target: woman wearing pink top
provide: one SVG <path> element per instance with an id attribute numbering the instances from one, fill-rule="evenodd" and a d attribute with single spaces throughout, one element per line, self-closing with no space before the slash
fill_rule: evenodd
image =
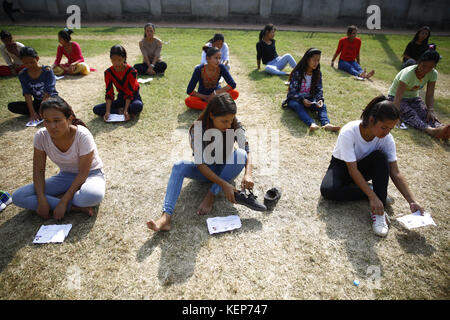
<path id="1" fill-rule="evenodd" d="M 68 74 L 72 75 L 77 74 L 81 74 L 85 75 L 89 73 L 90 70 L 88 66 L 84 63 L 84 59 L 79 45 L 76 41 L 71 41 L 71 37 L 70 35 L 74 32 L 71 30 L 66 28 L 58 33 L 58 38 L 60 45 L 58 46 L 56 59 L 53 65 L 53 70 L 55 75 L 60 76 L 64 74 Z M 63 55 L 68 58 L 68 62 L 64 64 L 61 64 L 61 60 Z"/>

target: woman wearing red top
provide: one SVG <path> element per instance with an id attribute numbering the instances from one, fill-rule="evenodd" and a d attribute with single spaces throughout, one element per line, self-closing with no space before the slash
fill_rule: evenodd
<path id="1" fill-rule="evenodd" d="M 110 55 L 112 66 L 105 71 L 106 97 L 105 95 L 106 102 L 95 106 L 92 111 L 98 115 L 103 116 L 104 120 L 107 121 L 111 113 L 116 114 L 124 114 L 126 121 L 130 120 L 130 114 L 136 115 L 142 111 L 143 107 L 143 103 L 139 91 L 139 84 L 137 80 L 137 71 L 126 62 L 127 54 L 125 49 L 120 45 L 114 45 L 110 51 Z M 118 92 L 117 100 L 114 100 L 114 90 L 113 86 L 115 86 Z"/>
<path id="2" fill-rule="evenodd" d="M 375 71 L 373 70 L 368 73 L 367 74 L 365 69 L 363 70 L 360 65 L 360 56 L 361 38 L 356 37 L 357 33 L 357 27 L 352 25 L 348 27 L 347 32 L 347 37 L 340 38 L 337 49 L 332 59 L 331 66 L 334 67 L 334 61 L 340 53 L 338 68 L 350 74 L 364 79 L 368 79 L 374 75 Z"/>
<path id="3" fill-rule="evenodd" d="M 57 49 L 57 54 L 56 59 L 53 65 L 53 70 L 55 75 L 59 76 L 64 74 L 68 74 L 72 75 L 77 74 L 83 74 L 85 75 L 89 73 L 89 67 L 84 63 L 84 59 L 79 45 L 76 41 L 71 41 L 71 37 L 70 35 L 74 32 L 71 30 L 66 28 L 58 33 L 58 39 L 60 44 Z M 68 62 L 64 64 L 61 64 L 61 60 L 63 55 L 68 58 Z"/>

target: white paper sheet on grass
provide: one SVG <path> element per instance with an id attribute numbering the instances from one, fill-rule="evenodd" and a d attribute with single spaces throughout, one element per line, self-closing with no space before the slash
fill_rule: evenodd
<path id="1" fill-rule="evenodd" d="M 64 225 L 42 225 L 37 233 L 33 242 L 34 244 L 55 243 L 60 243 L 64 242 L 64 241 L 72 227 L 72 224 L 66 224 Z"/>
<path id="2" fill-rule="evenodd" d="M 108 118 L 107 122 L 124 122 L 125 120 L 125 115 L 121 114 L 110 114 L 109 118 Z"/>
<path id="3" fill-rule="evenodd" d="M 231 216 L 224 217 L 220 217 L 208 218 L 207 221 L 208 230 L 210 234 L 219 233 L 229 231 L 240 228 L 242 225 L 239 216 L 235 215 L 231 215 Z"/>
<path id="4" fill-rule="evenodd" d="M 395 219 L 403 226 L 408 229 L 412 229 L 429 225 L 433 225 L 436 226 L 435 222 L 434 221 L 429 213 L 426 212 L 425 211 L 423 217 L 420 213 L 420 211 L 417 211 L 411 214 Z"/>
<path id="5" fill-rule="evenodd" d="M 26 123 L 26 126 L 29 127 L 35 127 L 43 122 L 43 120 L 32 120 L 34 121 L 30 121 Z"/>
<path id="6" fill-rule="evenodd" d="M 138 82 L 142 84 L 144 84 L 152 81 L 153 79 L 154 78 L 149 78 L 145 79 L 141 78 L 138 78 Z"/>

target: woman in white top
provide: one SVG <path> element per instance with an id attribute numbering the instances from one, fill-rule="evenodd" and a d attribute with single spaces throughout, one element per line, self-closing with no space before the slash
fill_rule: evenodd
<path id="1" fill-rule="evenodd" d="M 10 32 L 3 30 L 0 33 L 0 38 L 3 43 L 0 47 L 0 51 L 3 58 L 7 64 L 7 66 L 0 66 L 0 76 L 15 76 L 25 67 L 19 56 L 20 49 L 25 46 L 21 43 L 13 40 L 13 38 Z"/>
<path id="2" fill-rule="evenodd" d="M 221 59 L 220 63 L 227 67 L 228 70 L 230 70 L 229 55 L 229 49 L 227 43 L 224 42 L 224 38 L 223 34 L 218 33 L 216 34 L 215 34 L 213 38 L 208 41 L 202 48 L 202 51 L 201 64 L 207 64 L 206 55 L 207 50 L 211 47 L 216 47 L 220 50 L 221 54 Z"/>
<path id="3" fill-rule="evenodd" d="M 390 176 L 394 184 L 409 204 L 411 212 L 420 211 L 423 215 L 423 209 L 416 201 L 397 165 L 396 149 L 394 140 L 390 132 L 396 125 L 399 119 L 399 110 L 386 97 L 381 95 L 373 99 L 364 110 L 361 116 L 362 120 L 358 120 L 347 123 L 341 130 L 333 152 L 331 162 L 320 187 L 321 193 L 327 199 L 338 201 L 347 201 L 369 199 L 374 233 L 380 236 L 386 236 L 388 232 L 388 226 L 386 222 L 388 217 L 385 211 L 388 184 Z M 372 180 L 372 186 L 366 182 Z"/>
<path id="4" fill-rule="evenodd" d="M 33 183 L 18 189 L 13 195 L 13 203 L 20 207 L 36 211 L 38 215 L 45 219 L 50 218 L 50 210 L 53 210 L 53 217 L 58 220 L 62 219 L 67 211 L 84 212 L 92 216 L 94 212 L 93 207 L 99 204 L 105 196 L 105 181 L 102 162 L 98 154 L 97 148 L 92 135 L 81 120 L 76 118 L 71 107 L 61 97 L 52 97 L 42 103 L 40 111 L 45 126 L 36 133 L 34 140 L 33 173 Z M 47 156 L 60 168 L 60 172 L 55 176 L 45 180 L 46 160 Z"/>

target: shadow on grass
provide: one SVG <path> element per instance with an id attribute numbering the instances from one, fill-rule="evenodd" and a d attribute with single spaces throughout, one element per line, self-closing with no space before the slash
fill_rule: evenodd
<path id="1" fill-rule="evenodd" d="M 262 223 L 256 219 L 241 219 L 242 225 L 240 229 L 225 233 L 213 235 L 209 235 L 206 223 L 206 219 L 219 216 L 239 215 L 238 207 L 233 207 L 224 196 L 220 194 L 216 199 L 213 210 L 209 215 L 201 216 L 196 215 L 196 211 L 211 184 L 205 182 L 191 181 L 182 191 L 178 200 L 172 222 L 172 230 L 169 232 L 157 232 L 137 251 L 136 260 L 142 262 L 153 253 L 154 249 L 159 246 L 161 249 L 161 255 L 158 274 L 158 279 L 163 286 L 169 286 L 186 282 L 191 278 L 194 272 L 197 256 L 202 247 L 204 247 L 212 237 L 219 238 L 224 237 L 228 237 L 245 232 L 254 232 L 262 229 Z"/>
<path id="2" fill-rule="evenodd" d="M 320 197 L 317 207 L 317 212 L 319 216 L 326 224 L 326 233 L 330 239 L 344 240 L 345 242 L 348 259 L 360 278 L 367 278 L 371 275 L 368 271 L 369 266 L 374 266 L 380 268 L 381 275 L 383 272 L 383 267 L 380 259 L 376 251 L 377 243 L 382 239 L 374 234 L 372 230 L 372 226 L 367 201 L 354 201 L 350 203 L 337 202 L 328 200 Z"/>
<path id="3" fill-rule="evenodd" d="M 396 68 L 399 72 L 401 69 L 402 63 L 398 56 L 389 44 L 389 39 L 383 34 L 379 34 L 375 35 L 371 35 L 371 37 L 379 42 L 386 54 L 389 58 L 391 62 L 390 64 Z"/>
<path id="4" fill-rule="evenodd" d="M 293 137 L 302 137 L 308 134 L 308 128 L 305 123 L 302 122 L 298 116 L 295 111 L 287 107 L 286 108 L 282 108 L 281 115 L 280 119 L 282 124 L 289 129 L 289 131 Z M 309 111 L 310 116 L 312 115 L 311 111 L 310 113 Z"/>
<path id="5" fill-rule="evenodd" d="M 255 69 L 248 73 L 248 77 L 253 81 L 260 81 L 266 78 L 277 77 L 284 81 L 287 81 L 289 76 L 290 75 L 275 75 L 269 74 L 262 69 L 261 70 Z"/>
<path id="6" fill-rule="evenodd" d="M 23 210 L 4 223 L 0 227 L 0 241 L 2 248 L 0 251 L 0 274 L 14 258 L 17 252 L 22 248 L 28 246 L 32 246 L 37 250 L 41 249 L 45 250 L 45 246 L 54 244 L 32 244 L 33 240 L 41 225 L 60 224 L 72 224 L 72 228 L 65 242 L 73 243 L 82 240 L 92 229 L 98 216 L 98 209 L 92 218 L 84 213 L 66 213 L 65 217 L 60 222 L 53 219 L 45 220 L 39 217 L 35 212 L 28 210 Z M 57 244 L 62 246 L 64 244 Z"/>
<path id="7" fill-rule="evenodd" d="M 188 130 L 191 126 L 198 118 L 202 111 L 201 110 L 197 110 L 186 107 L 186 110 L 183 112 L 178 114 L 178 124 L 177 129 L 184 129 Z"/>
<path id="8" fill-rule="evenodd" d="M 99 133 L 109 133 L 115 130 L 120 127 L 130 128 L 134 126 L 138 122 L 140 115 L 140 113 L 133 118 L 126 122 L 114 122 L 108 123 L 103 120 L 103 117 L 99 116 L 96 117 L 92 119 L 87 123 L 86 124 L 89 130 L 92 134 L 94 137 Z"/>
<path id="9" fill-rule="evenodd" d="M 26 123 L 28 122 L 29 118 L 28 116 L 20 115 L 19 115 L 5 121 L 1 123 L 0 128 L 0 137 L 6 132 L 15 132 L 34 128 L 30 128 L 26 127 Z M 44 126 L 42 124 L 35 128 L 33 129 L 38 129 Z"/>

